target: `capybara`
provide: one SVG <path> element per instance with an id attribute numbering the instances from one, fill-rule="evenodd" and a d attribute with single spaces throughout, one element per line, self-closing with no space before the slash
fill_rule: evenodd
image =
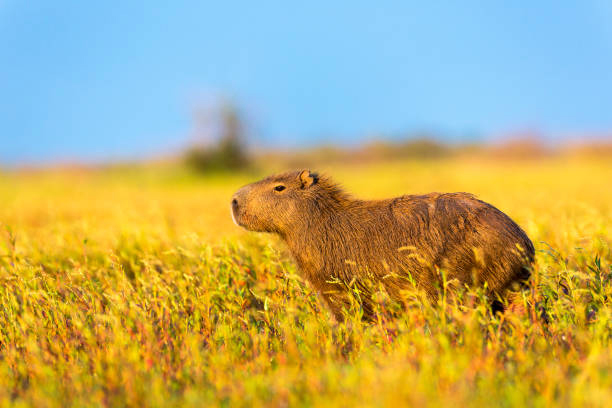
<path id="1" fill-rule="evenodd" d="M 239 189 L 232 198 L 231 210 L 234 221 L 248 230 L 277 233 L 286 242 L 303 275 L 325 300 L 337 320 L 343 320 L 343 311 L 349 304 L 348 291 L 358 288 L 364 319 L 371 318 L 373 313 L 371 296 L 376 287 L 382 285 L 391 298 L 401 303 L 402 290 L 415 285 L 434 300 L 438 295 L 442 277 L 463 286 L 485 284 L 491 299 L 498 306 L 510 288 L 523 283 L 529 276 L 534 254 L 533 244 L 522 229 L 501 211 L 467 193 L 432 193 L 421 195 L 408 195 L 382 200 L 361 200 L 352 197 L 328 177 L 306 170 L 271 176 Z"/>

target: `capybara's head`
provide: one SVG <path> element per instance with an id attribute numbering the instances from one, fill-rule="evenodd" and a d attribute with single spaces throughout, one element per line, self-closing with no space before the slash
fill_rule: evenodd
<path id="1" fill-rule="evenodd" d="M 327 190 L 319 175 L 308 170 L 303 170 L 271 176 L 257 182 L 245 186 L 238 190 L 232 198 L 231 207 L 232 216 L 236 224 L 252 231 L 269 232 L 284 234 L 290 231 L 298 223 L 307 222 L 317 214 L 315 210 L 325 200 Z"/>

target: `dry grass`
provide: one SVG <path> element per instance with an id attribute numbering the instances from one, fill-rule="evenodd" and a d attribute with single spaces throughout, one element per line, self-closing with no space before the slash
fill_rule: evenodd
<path id="1" fill-rule="evenodd" d="M 508 406 L 607 406 L 612 399 L 612 164 L 601 161 L 475 161 L 451 159 L 438 161 L 327 168 L 329 173 L 360 197 L 378 197 L 432 191 L 469 191 L 501 208 L 526 229 L 538 249 L 531 291 L 525 295 L 529 305 L 527 314 L 491 317 L 480 294 L 472 293 L 466 307 L 449 304 L 427 305 L 415 293 L 405 314 L 392 320 L 381 306 L 378 324 L 364 324 L 356 318 L 337 326 L 294 268 L 281 243 L 273 237 L 243 232 L 233 225 L 227 208 L 232 191 L 257 176 L 241 175 L 200 179 L 180 169 L 158 168 L 0 175 L 0 399 L 3 405 L 59 406 L 118 405 L 149 406 L 260 406 L 393 406 L 397 405 Z"/>

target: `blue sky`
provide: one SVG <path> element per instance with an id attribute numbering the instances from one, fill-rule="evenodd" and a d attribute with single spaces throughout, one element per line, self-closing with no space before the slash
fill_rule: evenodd
<path id="1" fill-rule="evenodd" d="M 198 102 L 219 94 L 236 101 L 254 118 L 260 143 L 300 146 L 323 142 L 350 143 L 373 134 L 395 135 L 416 130 L 434 130 L 452 139 L 483 137 L 521 129 L 537 129 L 554 138 L 571 134 L 609 132 L 612 128 L 612 4 L 609 0 L 492 2 L 488 1 L 409 2 L 311 1 L 292 5 L 287 2 L 186 2 L 176 1 L 118 2 L 36 1 L 0 0 L 0 163 L 41 162 L 67 159 L 100 160 L 116 157 L 139 157 L 177 149 L 186 143 L 192 128 L 191 113 Z"/>

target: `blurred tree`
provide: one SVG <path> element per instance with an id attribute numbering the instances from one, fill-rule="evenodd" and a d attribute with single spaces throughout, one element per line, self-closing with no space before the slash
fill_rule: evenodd
<path id="1" fill-rule="evenodd" d="M 206 172 L 235 170 L 247 167 L 250 161 L 247 153 L 244 121 L 236 105 L 232 103 L 225 102 L 207 108 L 197 109 L 194 116 L 196 125 L 195 135 L 196 143 L 185 152 L 185 160 L 188 165 L 197 170 Z"/>

